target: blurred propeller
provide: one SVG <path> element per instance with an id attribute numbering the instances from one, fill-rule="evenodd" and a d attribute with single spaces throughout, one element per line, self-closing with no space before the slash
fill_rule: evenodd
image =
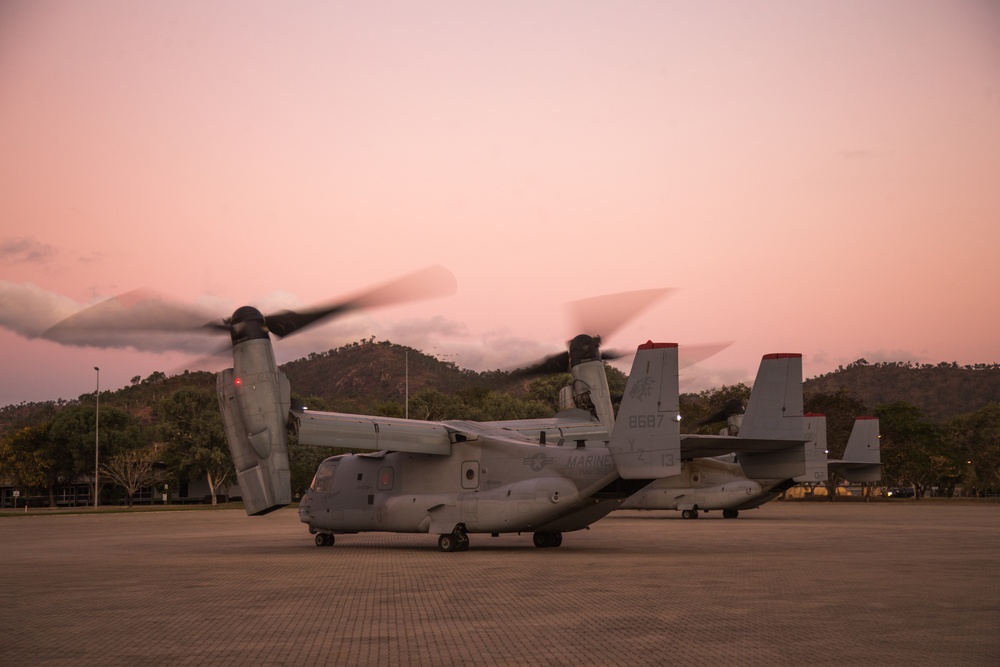
<path id="1" fill-rule="evenodd" d="M 673 288 L 655 288 L 616 293 L 577 300 L 567 304 L 572 318 L 575 330 L 599 338 L 610 338 L 617 330 L 660 299 L 675 291 Z"/>
<path id="2" fill-rule="evenodd" d="M 682 369 L 693 365 L 711 357 L 732 345 L 734 341 L 723 341 L 719 342 L 698 344 L 681 344 L 678 351 L 679 357 L 679 367 Z"/>
<path id="3" fill-rule="evenodd" d="M 576 330 L 584 332 L 567 342 L 576 362 L 597 359 L 612 360 L 627 356 L 635 352 L 600 351 L 601 338 L 609 337 L 618 329 L 661 298 L 674 290 L 670 288 L 654 288 L 597 296 L 570 302 L 567 307 Z M 510 375 L 515 378 L 569 372 L 571 366 L 570 351 L 564 351 L 546 357 L 539 361 L 513 371 Z"/>
<path id="4" fill-rule="evenodd" d="M 150 336 L 167 335 L 176 340 L 179 334 L 202 333 L 231 333 L 233 329 L 232 318 L 218 320 L 202 309 L 172 302 L 148 290 L 135 290 L 91 306 L 59 322 L 44 332 L 41 337 L 64 344 L 121 347 L 132 346 L 147 350 L 150 346 Z M 267 329 L 277 337 L 282 338 L 337 316 L 358 310 L 454 294 L 457 286 L 454 276 L 442 266 L 431 266 L 388 282 L 341 301 L 301 311 L 284 310 L 264 317 Z M 169 349 L 186 349 L 186 346 L 171 345 Z"/>
<path id="5" fill-rule="evenodd" d="M 336 303 L 299 312 L 285 310 L 265 317 L 270 332 L 279 338 L 284 337 L 330 318 L 348 313 L 355 310 L 372 308 L 428 298 L 447 296 L 455 293 L 457 286 L 454 276 L 446 269 L 440 266 L 432 266 L 386 283 L 356 295 L 349 299 Z"/>
<path id="6" fill-rule="evenodd" d="M 610 337 L 618 329 L 661 298 L 675 291 L 673 288 L 656 288 L 605 295 L 578 300 L 567 304 L 577 331 L 588 331 L 569 341 L 569 348 L 583 353 L 584 360 L 596 357 L 606 361 L 632 357 L 636 350 L 599 349 L 603 338 Z M 550 374 L 570 372 L 570 352 L 563 351 L 511 372 L 513 378 L 522 378 Z M 732 345 L 733 341 L 717 342 L 679 346 L 679 368 L 685 368 L 705 360 Z"/>

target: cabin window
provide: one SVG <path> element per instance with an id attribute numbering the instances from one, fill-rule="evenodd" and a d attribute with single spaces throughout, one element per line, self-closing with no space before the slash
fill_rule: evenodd
<path id="1" fill-rule="evenodd" d="M 462 465 L 462 471 L 461 488 L 469 490 L 476 489 L 479 485 L 479 461 L 465 461 Z"/>
<path id="2" fill-rule="evenodd" d="M 377 488 L 380 490 L 392 490 L 394 478 L 394 471 L 392 467 L 382 467 L 379 471 L 377 483 Z"/>

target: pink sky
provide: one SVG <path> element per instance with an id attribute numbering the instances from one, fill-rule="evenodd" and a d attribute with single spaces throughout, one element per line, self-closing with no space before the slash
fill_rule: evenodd
<path id="1" fill-rule="evenodd" d="M 269 309 L 327 301 L 434 263 L 448 267 L 458 280 L 457 295 L 344 319 L 276 346 L 280 362 L 370 336 L 407 344 L 475 370 L 515 366 L 556 350 L 575 332 L 563 304 L 598 294 L 665 286 L 678 290 L 615 333 L 608 346 L 631 347 L 648 339 L 685 344 L 732 340 L 730 348 L 682 372 L 689 390 L 751 380 L 763 353 L 801 352 L 807 378 L 856 360 L 999 362 L 1000 136 L 1000 6 L 991 1 L 773 2 L 381 2 L 14 2 L 0 7 L 0 404 L 76 397 L 95 388 L 94 366 L 101 366 L 101 388 L 115 389 L 157 370 L 173 373 L 193 365 L 193 355 L 60 346 L 34 337 L 54 320 L 96 300 L 145 286 L 226 316 L 245 302 Z"/>

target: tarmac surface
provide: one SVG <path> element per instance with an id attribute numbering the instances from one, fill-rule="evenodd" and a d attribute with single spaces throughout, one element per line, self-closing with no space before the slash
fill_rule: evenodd
<path id="1" fill-rule="evenodd" d="M 879 503 L 772 503 L 728 521 L 715 512 L 687 522 L 674 512 L 618 512 L 583 531 L 565 534 L 560 549 L 535 549 L 529 535 L 472 535 L 469 552 L 439 553 L 434 535 L 372 533 L 338 536 L 334 547 L 318 548 L 293 508 L 251 518 L 239 510 L 0 516 L 0 665 L 722 665 L 1000 665 L 1000 505 L 899 501 Z"/>

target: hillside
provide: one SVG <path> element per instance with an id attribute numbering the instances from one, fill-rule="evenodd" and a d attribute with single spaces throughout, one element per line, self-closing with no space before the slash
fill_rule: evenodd
<path id="1" fill-rule="evenodd" d="M 1000 364 L 979 364 L 961 367 L 954 363 L 941 363 L 935 366 L 896 362 L 870 364 L 862 359 L 837 370 L 805 381 L 804 392 L 806 399 L 817 394 L 834 394 L 843 389 L 870 408 L 886 403 L 905 402 L 920 407 L 931 421 L 940 422 L 957 415 L 975 411 L 992 402 L 1000 402 Z"/>
<path id="2" fill-rule="evenodd" d="M 417 350 L 385 341 L 364 340 L 284 364 L 280 367 L 289 379 L 293 394 L 305 398 L 321 398 L 330 409 L 344 411 L 390 401 L 403 403 L 408 384 L 410 396 L 424 390 L 432 390 L 447 394 L 455 394 L 475 388 L 499 389 L 507 388 L 506 375 L 502 373 L 481 373 L 460 369 L 453 363 L 445 362 Z"/>
<path id="3" fill-rule="evenodd" d="M 314 409 L 371 414 L 379 413 L 379 407 L 389 403 L 403 404 L 408 380 L 411 398 L 423 391 L 435 391 L 449 396 L 496 390 L 523 396 L 525 381 L 513 382 L 504 371 L 480 373 L 463 369 L 411 348 L 369 339 L 283 364 L 294 395 L 302 398 Z M 835 395 L 842 389 L 854 400 L 872 410 L 878 405 L 903 401 L 919 407 L 932 421 L 941 422 L 957 415 L 973 412 L 992 402 L 1000 402 L 1000 364 L 970 366 L 943 363 L 936 366 L 895 363 L 870 363 L 860 360 L 833 372 L 804 381 L 805 400 L 822 395 Z M 198 372 L 169 377 L 158 372 L 121 390 L 101 392 L 101 405 L 118 407 L 148 424 L 156 420 L 156 403 L 183 386 L 197 386 L 214 391 L 215 374 Z M 18 428 L 51 420 L 63 407 L 93 401 L 92 393 L 73 401 L 53 401 L 0 407 L 0 433 L 5 434 Z M 690 414 L 715 412 L 720 406 L 698 405 L 718 398 L 712 391 L 683 396 Z"/>

